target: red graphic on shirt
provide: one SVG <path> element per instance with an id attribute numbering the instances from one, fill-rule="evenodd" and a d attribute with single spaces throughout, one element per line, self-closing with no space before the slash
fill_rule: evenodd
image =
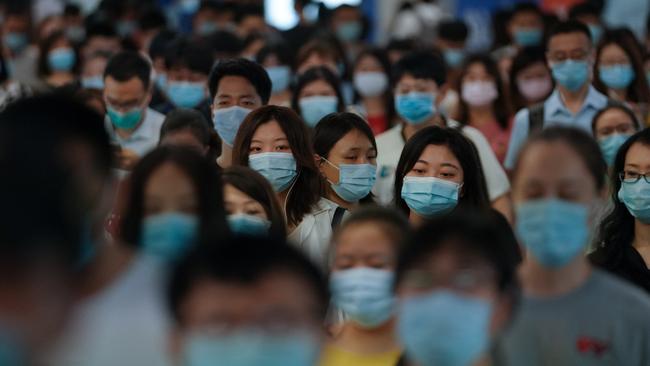
<path id="1" fill-rule="evenodd" d="M 600 357 L 606 352 L 607 352 L 609 348 L 609 344 L 604 341 L 599 340 L 585 336 L 583 336 L 577 339 L 576 346 L 578 351 L 583 354 L 588 353 L 593 353 L 595 356 Z"/>

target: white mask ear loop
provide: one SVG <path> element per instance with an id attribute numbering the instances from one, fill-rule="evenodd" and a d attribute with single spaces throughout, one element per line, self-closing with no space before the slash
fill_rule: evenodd
<path id="1" fill-rule="evenodd" d="M 283 213 L 285 221 L 285 223 L 288 227 L 288 223 L 289 224 L 286 210 L 287 204 L 289 198 L 293 188 L 297 181 L 299 177 L 301 172 L 299 171 L 296 177 L 290 187 L 287 194 L 283 204 Z"/>
<path id="2" fill-rule="evenodd" d="M 329 160 L 322 156 L 320 156 L 320 158 L 333 167 L 339 171 L 339 182 L 340 180 L 340 168 L 336 165 L 329 161 Z M 323 176 L 327 182 L 331 185 L 334 185 L 337 184 L 331 181 L 323 174 Z"/>

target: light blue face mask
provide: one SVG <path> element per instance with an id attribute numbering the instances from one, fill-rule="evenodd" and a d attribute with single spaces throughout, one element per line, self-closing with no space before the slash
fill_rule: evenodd
<path id="1" fill-rule="evenodd" d="M 181 0 L 179 4 L 179 7 L 182 12 L 186 14 L 193 14 L 197 12 L 200 6 L 200 0 Z"/>
<path id="2" fill-rule="evenodd" d="M 621 134 L 617 133 L 605 137 L 599 140 L 599 145 L 604 158 L 608 166 L 613 166 L 616 155 L 620 147 L 626 142 L 630 135 L 626 134 Z"/>
<path id="3" fill-rule="evenodd" d="M 210 21 L 203 21 L 198 27 L 197 31 L 198 35 L 202 36 L 206 36 L 216 32 L 219 28 L 217 23 Z"/>
<path id="4" fill-rule="evenodd" d="M 297 332 L 290 334 L 270 334 L 254 329 L 242 329 L 223 335 L 203 335 L 199 334 L 191 336 L 187 339 L 183 349 L 183 359 L 181 365 L 186 366 L 310 366 L 316 365 L 320 350 L 319 342 L 315 336 L 307 332 Z"/>
<path id="5" fill-rule="evenodd" d="M 231 107 L 214 110 L 214 125 L 217 132 L 222 140 L 227 146 L 232 147 L 236 136 L 240 126 L 246 117 L 252 110 L 245 108 L 236 105 Z"/>
<path id="6" fill-rule="evenodd" d="M 200 82 L 191 82 L 183 81 L 181 82 L 174 81 L 167 83 L 167 95 L 172 103 L 177 107 L 184 108 L 194 108 L 200 104 L 206 97 L 204 83 Z"/>
<path id="7" fill-rule="evenodd" d="M 291 77 L 291 69 L 287 66 L 274 66 L 266 68 L 266 70 L 272 83 L 272 93 L 279 93 L 284 91 L 288 89 L 290 83 Z"/>
<path id="8" fill-rule="evenodd" d="M 104 81 L 102 76 L 100 75 L 96 75 L 98 76 L 86 77 L 82 78 L 81 80 L 81 84 L 84 89 L 90 89 L 103 90 L 104 88 Z"/>
<path id="9" fill-rule="evenodd" d="M 443 51 L 443 56 L 447 65 L 452 68 L 458 68 L 462 63 L 464 61 L 465 55 L 464 51 L 459 49 L 448 48 Z"/>
<path id="10" fill-rule="evenodd" d="M 47 58 L 49 67 L 53 71 L 70 71 L 73 67 L 76 61 L 76 56 L 74 52 L 71 48 L 59 48 L 53 50 L 49 53 Z"/>
<path id="11" fill-rule="evenodd" d="M 412 92 L 407 94 L 398 94 L 395 98 L 395 107 L 396 111 L 404 120 L 413 125 L 419 125 L 431 119 L 436 114 L 435 98 L 435 94 L 429 93 Z"/>
<path id="12" fill-rule="evenodd" d="M 454 182 L 433 177 L 414 177 L 406 176 L 403 180 L 403 185 L 401 191 L 401 196 L 404 200 L 409 208 L 421 216 L 428 217 L 440 216 L 450 212 L 457 206 L 458 202 L 460 189 L 461 185 Z"/>
<path id="13" fill-rule="evenodd" d="M 356 202 L 365 197 L 369 194 L 376 180 L 377 166 L 370 164 L 340 164 L 336 166 L 323 157 L 322 159 L 339 171 L 339 183 L 336 184 L 329 182 L 334 192 L 342 199 L 348 202 Z"/>
<path id="14" fill-rule="evenodd" d="M 302 117 L 308 126 L 312 128 L 316 126 L 319 121 L 324 117 L 329 114 L 337 112 L 338 108 L 338 100 L 336 96 L 311 96 L 309 97 L 304 97 L 299 100 L 299 105 Z"/>
<path id="15" fill-rule="evenodd" d="M 522 47 L 537 46 L 541 43 L 543 37 L 543 33 L 541 29 L 533 28 L 521 28 L 514 31 L 514 40 L 516 44 Z"/>
<path id="16" fill-rule="evenodd" d="M 184 255 L 194 243 L 198 235 L 198 219 L 194 216 L 177 212 L 147 216 L 144 220 L 143 219 L 140 245 L 144 253 L 169 261 L 175 261 Z"/>
<path id="17" fill-rule="evenodd" d="M 293 183 L 297 175 L 297 167 L 295 159 L 291 153 L 268 152 L 255 154 L 249 156 L 249 167 L 261 174 L 268 180 L 275 192 L 283 192 Z"/>
<path id="18" fill-rule="evenodd" d="M 409 359 L 422 366 L 435 366 L 442 365 L 465 366 L 471 365 L 489 350 L 490 342 L 489 328 L 492 314 L 492 304 L 484 300 L 468 296 L 461 295 L 448 290 L 437 290 L 428 294 L 410 297 L 401 302 L 398 312 L 398 335 Z"/>
<path id="19" fill-rule="evenodd" d="M 334 303 L 348 317 L 354 322 L 365 328 L 375 328 L 387 322 L 394 315 L 395 301 L 392 290 L 394 278 L 394 273 L 390 271 L 365 267 L 332 272 L 330 280 L 330 286 Z"/>
<path id="20" fill-rule="evenodd" d="M 634 70 L 630 64 L 618 64 L 620 65 L 606 66 L 599 66 L 599 76 L 602 81 L 608 88 L 617 89 L 626 89 L 632 82 L 636 76 Z"/>
<path id="21" fill-rule="evenodd" d="M 28 39 L 26 33 L 14 32 L 9 32 L 3 36 L 3 41 L 4 45 L 10 49 L 14 53 L 18 53 L 27 47 L 28 43 Z"/>
<path id="22" fill-rule="evenodd" d="M 643 177 L 634 183 L 630 183 L 622 182 L 618 195 L 619 200 L 624 203 L 631 215 L 638 219 L 640 221 L 645 224 L 650 224 L 650 183 L 646 182 Z"/>
<path id="23" fill-rule="evenodd" d="M 245 214 L 232 214 L 227 217 L 230 229 L 234 234 L 253 236 L 263 236 L 268 234 L 272 222 L 257 216 Z"/>
<path id="24" fill-rule="evenodd" d="M 595 45 L 599 42 L 602 36 L 603 32 L 603 27 L 599 25 L 595 24 L 588 24 L 588 28 L 592 39 L 592 43 Z"/>
<path id="25" fill-rule="evenodd" d="M 360 22 L 356 21 L 350 21 L 339 24 L 336 28 L 336 34 L 339 39 L 344 42 L 352 42 L 357 40 L 360 38 L 362 31 L 362 26 Z"/>
<path id="26" fill-rule="evenodd" d="M 574 92 L 581 88 L 587 81 L 589 76 L 589 65 L 587 61 L 576 61 L 570 59 L 562 62 L 556 63 L 551 66 L 553 78 L 561 85 L 570 91 Z"/>
<path id="27" fill-rule="evenodd" d="M 118 111 L 111 106 L 107 106 L 107 114 L 112 124 L 117 128 L 128 130 L 135 128 L 141 120 L 143 111 L 137 107 L 129 111 L 123 113 Z"/>
<path id="28" fill-rule="evenodd" d="M 585 205 L 557 199 L 539 199 L 541 200 L 528 201 L 515 206 L 516 218 L 515 231 L 523 244 L 541 265 L 548 268 L 559 268 L 566 265 L 583 252 L 589 237 L 589 228 L 588 224 L 589 210 Z"/>

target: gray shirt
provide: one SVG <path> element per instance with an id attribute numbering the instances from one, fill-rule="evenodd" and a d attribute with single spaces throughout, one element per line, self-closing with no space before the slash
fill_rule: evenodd
<path id="1" fill-rule="evenodd" d="M 640 290 L 604 272 L 594 269 L 586 283 L 576 290 L 568 294 L 553 298 L 523 298 L 518 314 L 502 341 L 500 354 L 505 357 L 505 364 L 514 366 L 523 365 L 529 366 L 544 365 L 562 366 L 567 365 L 608 365 L 643 366 L 650 365 L 650 297 Z"/>

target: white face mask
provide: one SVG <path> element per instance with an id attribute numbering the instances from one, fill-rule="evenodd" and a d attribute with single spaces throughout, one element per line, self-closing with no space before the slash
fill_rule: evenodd
<path id="1" fill-rule="evenodd" d="M 354 86 L 358 93 L 363 97 L 375 97 L 380 95 L 385 92 L 388 86 L 388 78 L 385 73 L 379 72 L 359 72 L 354 75 Z"/>
<path id="2" fill-rule="evenodd" d="M 493 81 L 471 81 L 462 83 L 462 88 L 461 97 L 469 106 L 480 107 L 488 105 L 494 101 L 498 97 L 498 93 L 496 85 Z"/>
<path id="3" fill-rule="evenodd" d="M 538 78 L 523 80 L 525 79 L 517 79 L 517 85 L 519 89 L 524 98 L 525 98 L 529 101 L 536 101 L 540 100 L 548 95 L 553 87 L 551 79 L 548 77 L 538 77 Z"/>

